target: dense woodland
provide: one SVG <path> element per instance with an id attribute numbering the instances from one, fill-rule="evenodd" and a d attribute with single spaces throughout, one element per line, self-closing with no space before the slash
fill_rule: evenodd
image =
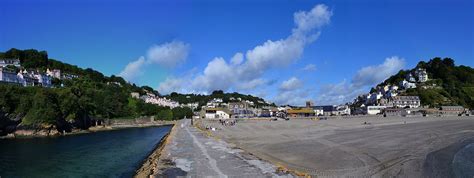
<path id="1" fill-rule="evenodd" d="M 437 107 L 443 105 L 461 105 L 473 109 L 474 107 L 474 69 L 468 66 L 461 65 L 456 67 L 454 60 L 450 58 L 446 58 L 442 59 L 437 57 L 432 59 L 427 62 L 422 61 L 417 64 L 417 67 L 425 68 L 428 74 L 430 80 L 427 82 L 422 84 L 415 89 L 408 89 L 403 95 L 416 95 L 420 97 L 422 105 L 428 105 L 432 107 Z M 389 84 L 395 85 L 402 81 L 409 72 L 413 72 L 415 69 L 410 70 L 402 70 L 389 78 L 378 86 Z"/>
<path id="2" fill-rule="evenodd" d="M 121 119 L 134 118 L 140 116 L 150 116 L 155 115 L 157 119 L 170 120 L 179 119 L 192 116 L 192 111 L 188 108 L 176 108 L 172 109 L 151 104 L 144 103 L 142 100 L 132 98 L 130 92 L 137 92 L 144 94 L 147 92 L 159 93 L 150 87 L 146 86 L 139 87 L 134 84 L 127 83 L 123 78 L 113 75 L 109 77 L 105 76 L 101 73 L 92 69 L 82 69 L 76 66 L 60 62 L 60 61 L 48 58 L 47 52 L 34 50 L 22 50 L 12 49 L 4 53 L 0 53 L 0 58 L 19 58 L 21 62 L 22 67 L 26 69 L 44 71 L 48 68 L 53 69 L 59 69 L 64 73 L 80 76 L 78 78 L 53 81 L 55 87 L 51 88 L 35 87 L 25 87 L 8 84 L 0 84 L 0 129 L 12 121 L 19 121 L 23 127 L 35 127 L 46 124 L 55 125 L 59 127 L 66 125 L 65 129 L 69 131 L 69 127 L 74 127 L 87 129 L 94 120 L 101 119 Z"/>

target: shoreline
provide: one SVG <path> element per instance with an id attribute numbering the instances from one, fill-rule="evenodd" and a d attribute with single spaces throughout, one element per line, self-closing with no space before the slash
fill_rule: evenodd
<path id="1" fill-rule="evenodd" d="M 84 134 L 88 134 L 97 132 L 110 131 L 125 129 L 136 128 L 156 127 L 161 126 L 174 125 L 177 121 L 159 121 L 155 123 L 143 124 L 132 124 L 124 125 L 120 124 L 114 125 L 106 125 L 90 127 L 89 129 L 83 130 L 75 129 L 68 133 L 60 133 L 55 130 L 54 131 L 43 129 L 21 129 L 17 130 L 13 133 L 9 134 L 5 136 L 1 136 L 0 139 L 19 139 L 42 138 L 53 138 L 66 136 L 70 136 Z"/>
<path id="2" fill-rule="evenodd" d="M 153 175 L 157 173 L 158 165 L 158 161 L 161 156 L 162 151 L 165 146 L 166 146 L 170 139 L 170 135 L 175 132 L 176 124 L 172 124 L 172 128 L 170 130 L 166 135 L 161 138 L 160 142 L 156 145 L 154 150 L 144 159 L 140 167 L 135 171 L 135 175 L 133 177 L 139 178 L 144 177 L 148 177 Z"/>
<path id="3" fill-rule="evenodd" d="M 474 138 L 468 138 L 461 141 L 456 142 L 438 150 L 428 153 L 423 163 L 423 177 L 454 177 L 455 175 L 453 169 L 453 163 L 454 157 L 460 150 L 464 148 L 468 145 L 474 143 Z"/>

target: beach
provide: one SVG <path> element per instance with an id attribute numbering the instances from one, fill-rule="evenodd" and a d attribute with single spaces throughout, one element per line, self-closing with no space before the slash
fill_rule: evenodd
<path id="1" fill-rule="evenodd" d="M 438 162 L 451 164 L 450 160 L 463 145 L 459 145 L 454 149 L 447 149 L 442 151 L 444 156 L 434 156 L 436 152 L 449 146 L 464 143 L 474 137 L 474 117 L 366 117 L 348 117 L 330 118 L 326 120 L 294 119 L 287 121 L 251 120 L 239 120 L 235 126 L 223 126 L 217 121 L 206 120 L 202 123 L 201 127 L 214 127 L 218 129 L 211 132 L 212 136 L 227 142 L 277 166 L 280 166 L 299 174 L 312 175 L 322 177 L 339 177 L 348 176 L 365 177 L 369 176 L 384 177 L 392 176 L 409 177 L 441 177 L 449 174 L 433 173 L 430 169 L 430 165 L 425 163 L 426 158 L 436 159 L 428 162 L 434 164 Z M 436 164 L 435 168 L 440 170 L 448 164 Z"/>

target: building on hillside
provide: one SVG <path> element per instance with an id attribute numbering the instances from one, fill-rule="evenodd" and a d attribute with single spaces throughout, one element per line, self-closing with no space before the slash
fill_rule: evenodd
<path id="1" fill-rule="evenodd" d="M 412 82 L 406 81 L 408 80 L 404 80 L 400 82 L 400 87 L 405 88 L 403 89 L 407 89 L 416 88 L 416 84 Z"/>
<path id="2" fill-rule="evenodd" d="M 394 85 L 393 84 L 390 88 L 390 91 L 396 91 L 400 88 L 398 86 Z"/>
<path id="3" fill-rule="evenodd" d="M 179 107 L 180 105 L 179 103 L 170 99 L 164 98 L 162 98 L 158 97 L 151 93 L 146 93 L 148 94 L 138 97 L 146 103 L 154 104 L 156 105 L 173 108 Z"/>
<path id="4" fill-rule="evenodd" d="M 199 104 L 198 102 L 194 102 L 196 103 L 192 103 L 182 104 L 179 106 L 183 107 L 187 107 L 194 111 L 195 110 L 198 108 Z"/>
<path id="5" fill-rule="evenodd" d="M 244 101 L 242 102 L 232 102 L 228 103 L 228 108 L 231 112 L 234 117 L 239 118 L 249 117 L 253 117 L 255 116 L 255 112 L 252 111 L 252 106 L 251 108 L 250 103 Z"/>
<path id="6" fill-rule="evenodd" d="M 373 93 L 369 95 L 368 96 L 367 101 L 366 99 L 366 104 L 370 105 L 377 104 L 379 100 L 383 97 L 383 94 L 380 92 L 376 93 Z"/>
<path id="7" fill-rule="evenodd" d="M 61 70 L 57 69 L 51 69 L 53 70 L 47 69 L 46 74 L 51 77 L 53 78 L 60 79 L 61 79 Z"/>
<path id="8" fill-rule="evenodd" d="M 450 116 L 450 115 L 452 116 L 456 116 L 464 113 L 465 112 L 465 108 L 462 106 L 441 106 L 440 109 L 440 114 Z"/>
<path id="9" fill-rule="evenodd" d="M 315 113 L 313 109 L 311 108 L 302 108 L 298 109 L 291 109 L 287 110 L 287 113 L 288 117 L 314 117 L 315 115 Z"/>
<path id="10" fill-rule="evenodd" d="M 20 66 L 21 68 L 20 61 L 19 59 L 0 59 L 0 67 L 5 67 L 11 65 L 19 68 Z"/>
<path id="11" fill-rule="evenodd" d="M 10 83 L 18 83 L 18 80 L 16 72 L 8 69 L 6 68 L 0 67 L 0 80 L 1 82 Z"/>
<path id="12" fill-rule="evenodd" d="M 65 79 L 70 80 L 80 77 L 78 75 L 70 74 L 63 74 L 61 77 L 61 79 Z"/>
<path id="13" fill-rule="evenodd" d="M 26 87 L 30 86 L 34 86 L 36 82 L 37 83 L 38 83 L 38 79 L 34 78 L 35 77 L 30 75 L 26 72 L 20 71 L 17 75 L 18 81 L 22 86 Z"/>
<path id="14" fill-rule="evenodd" d="M 228 119 L 232 117 L 232 116 L 231 112 L 227 109 L 223 108 L 206 108 L 205 111 L 205 118 L 212 119 Z"/>
<path id="15" fill-rule="evenodd" d="M 422 82 L 421 83 L 428 81 L 428 75 L 425 69 L 421 68 L 417 68 L 415 72 L 415 74 L 416 74 L 418 78 L 418 82 Z"/>
<path id="16" fill-rule="evenodd" d="M 395 91 L 393 90 L 391 90 L 387 92 L 386 95 L 387 98 L 393 97 L 398 95 L 399 94 Z"/>
<path id="17" fill-rule="evenodd" d="M 367 106 L 366 109 L 366 113 L 369 115 L 373 115 L 382 114 L 384 110 L 385 109 L 388 107 L 384 106 Z"/>
<path id="18" fill-rule="evenodd" d="M 410 82 L 416 82 L 416 80 L 414 76 L 410 73 L 406 76 L 406 80 Z"/>
<path id="19" fill-rule="evenodd" d="M 131 97 L 137 99 L 141 98 L 140 97 L 140 94 L 137 92 L 131 92 Z"/>
<path id="20" fill-rule="evenodd" d="M 51 87 L 52 85 L 51 77 L 43 73 L 37 73 L 34 75 L 37 80 L 38 78 L 38 85 L 40 86 L 47 87 Z"/>
<path id="21" fill-rule="evenodd" d="M 223 103 L 223 100 L 220 98 L 213 98 L 213 99 L 207 102 L 206 105 L 207 108 L 214 108 L 221 107 Z"/>
<path id="22" fill-rule="evenodd" d="M 417 108 L 421 106 L 420 100 L 418 96 L 395 96 L 390 98 L 388 104 L 386 105 L 390 107 L 405 108 Z"/>

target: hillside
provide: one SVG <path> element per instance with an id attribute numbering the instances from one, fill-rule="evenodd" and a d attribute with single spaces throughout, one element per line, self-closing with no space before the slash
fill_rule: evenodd
<path id="1" fill-rule="evenodd" d="M 160 96 L 159 92 L 148 86 L 139 86 L 127 82 L 119 76 L 105 76 L 100 72 L 89 68 L 85 69 L 53 59 L 48 58 L 48 53 L 44 51 L 38 51 L 34 49 L 22 50 L 12 48 L 4 53 L 0 53 L 0 59 L 19 59 L 21 64 L 20 68 L 10 65 L 6 67 L 10 70 L 15 71 L 25 70 L 43 73 L 48 69 L 59 69 L 62 75 L 75 77 L 56 78 L 52 79 L 52 87 L 29 86 L 25 87 L 19 85 L 0 82 L 0 137 L 18 126 L 29 128 L 54 127 L 59 131 L 69 131 L 73 128 L 86 129 L 103 119 L 134 118 L 140 116 L 155 116 L 159 119 L 170 120 L 193 116 L 190 108 L 184 107 L 169 108 L 147 103 L 131 96 L 132 91 L 143 95 L 150 93 Z M 245 100 L 253 101 L 258 105 L 265 103 L 264 99 L 236 93 L 226 94 L 221 91 L 217 91 L 209 95 L 181 94 L 174 93 L 165 96 L 181 103 L 197 102 L 202 106 L 213 98 L 222 98 L 226 101 L 231 97 L 239 97 Z"/>
<path id="2" fill-rule="evenodd" d="M 220 90 L 215 90 L 217 91 L 213 91 L 210 95 L 194 94 L 182 94 L 174 92 L 168 95 L 164 96 L 180 103 L 186 104 L 189 103 L 199 103 L 199 108 L 205 105 L 209 101 L 215 98 L 219 98 L 223 100 L 224 103 L 233 102 L 237 102 L 239 97 L 243 102 L 245 100 L 250 101 L 254 103 L 256 107 L 269 106 L 275 106 L 275 104 L 271 103 L 271 104 L 266 102 L 263 98 L 256 97 L 251 95 L 246 95 L 235 92 L 231 93 L 224 93 L 224 92 Z"/>
<path id="3" fill-rule="evenodd" d="M 408 89 L 401 95 L 416 95 L 420 97 L 421 103 L 423 105 L 428 105 L 432 107 L 437 107 L 443 105 L 461 105 L 470 108 L 474 108 L 474 69 L 468 66 L 461 65 L 457 66 L 452 58 L 446 58 L 442 59 L 437 57 L 426 62 L 422 61 L 417 64 L 416 68 L 409 70 L 402 70 L 390 77 L 378 86 L 383 86 L 389 84 L 396 85 L 405 78 L 406 74 L 413 72 L 418 68 L 424 68 L 428 74 L 429 81 L 419 84 L 418 88 Z"/>

